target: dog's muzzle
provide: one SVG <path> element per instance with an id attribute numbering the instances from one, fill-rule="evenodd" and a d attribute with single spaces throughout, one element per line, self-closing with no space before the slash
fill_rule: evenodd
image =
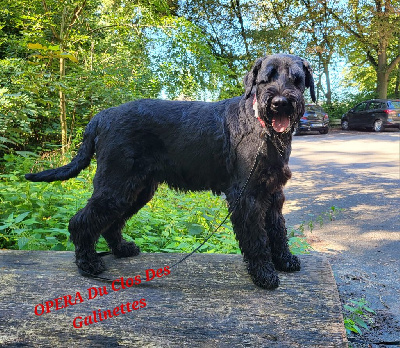
<path id="1" fill-rule="evenodd" d="M 290 116 L 293 112 L 293 107 L 290 101 L 286 97 L 282 96 L 276 96 L 272 98 L 270 105 L 271 117 L 271 124 L 275 132 L 282 133 L 289 129 L 291 125 L 291 120 Z"/>

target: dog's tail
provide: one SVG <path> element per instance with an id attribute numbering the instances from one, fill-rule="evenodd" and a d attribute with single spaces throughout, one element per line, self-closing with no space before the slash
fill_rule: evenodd
<path id="1" fill-rule="evenodd" d="M 45 182 L 60 181 L 69 179 L 75 177 L 85 168 L 89 165 L 93 155 L 95 151 L 95 142 L 97 123 L 94 118 L 87 126 L 85 130 L 82 143 L 80 147 L 76 156 L 72 160 L 69 164 L 63 166 L 58 168 L 46 170 L 38 173 L 34 173 L 26 174 L 25 177 L 28 180 L 35 182 Z"/>

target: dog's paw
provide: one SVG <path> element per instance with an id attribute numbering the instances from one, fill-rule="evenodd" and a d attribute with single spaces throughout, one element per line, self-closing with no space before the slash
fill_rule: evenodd
<path id="1" fill-rule="evenodd" d="M 112 249 L 112 253 L 118 258 L 121 258 L 135 256 L 139 255 L 140 251 L 140 249 L 134 242 L 130 242 L 122 241 L 120 245 L 117 247 Z"/>
<path id="2" fill-rule="evenodd" d="M 278 287 L 280 283 L 279 278 L 274 266 L 271 262 L 266 262 L 260 265 L 259 263 L 255 264 L 248 263 L 248 272 L 254 284 L 262 288 L 267 289 L 274 289 Z"/>
<path id="3" fill-rule="evenodd" d="M 100 256 L 96 254 L 88 254 L 82 255 L 76 256 L 76 260 L 75 262 L 81 274 L 85 275 L 88 274 L 96 275 L 102 273 L 106 268 L 104 263 Z"/>
<path id="4" fill-rule="evenodd" d="M 287 272 L 291 272 L 300 271 L 301 267 L 300 259 L 296 256 L 291 254 L 292 253 L 285 253 L 284 255 L 277 257 L 273 257 L 273 262 L 275 266 L 275 268 L 279 271 Z"/>

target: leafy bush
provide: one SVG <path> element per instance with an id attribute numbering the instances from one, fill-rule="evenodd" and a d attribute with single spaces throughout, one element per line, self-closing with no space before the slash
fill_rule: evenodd
<path id="1" fill-rule="evenodd" d="M 0 174 L 0 203 L 2 207 L 0 214 L 0 248 L 35 249 L 72 250 L 73 246 L 69 240 L 69 234 L 67 230 L 68 220 L 78 208 L 83 206 L 90 195 L 89 173 L 92 169 L 86 170 L 82 178 L 72 181 L 43 184 L 32 183 L 25 180 L 23 176 L 33 166 L 42 168 L 43 161 L 34 157 L 29 153 L 23 153 L 25 157 L 16 155 L 5 155 L 3 166 L 7 174 Z M 51 159 L 45 163 L 50 164 L 57 165 L 56 159 Z"/>
<path id="2" fill-rule="evenodd" d="M 340 119 L 342 115 L 359 103 L 366 100 L 373 98 L 375 96 L 371 93 L 363 93 L 353 94 L 349 93 L 341 96 L 340 100 L 333 100 L 331 104 L 323 104 L 321 105 L 328 114 L 331 119 Z"/>
<path id="3" fill-rule="evenodd" d="M 37 158 L 30 153 L 21 153 L 25 155 L 4 155 L 2 166 L 6 174 L 0 174 L 0 203 L 3 209 L 0 213 L 0 248 L 33 249 L 72 250 L 73 246 L 69 240 L 68 221 L 79 209 L 83 208 L 92 191 L 91 179 L 96 167 L 92 165 L 81 173 L 79 178 L 63 182 L 43 183 L 32 183 L 25 180 L 23 175 L 31 170 L 37 171 L 61 165 L 60 160 L 56 157 L 49 155 L 44 159 Z M 143 251 L 152 252 L 158 251 L 167 252 L 188 252 L 199 244 L 218 221 L 222 220 L 227 211 L 226 202 L 208 192 L 178 193 L 169 189 L 165 185 L 161 185 L 152 201 L 128 222 L 124 231 L 125 238 L 129 240 L 134 239 Z M 239 249 L 232 233 L 232 228 L 229 223 L 221 227 L 216 235 L 199 250 L 205 252 L 238 253 Z M 98 245 L 98 249 L 103 250 L 107 248 L 105 241 L 101 240 Z"/>
<path id="4" fill-rule="evenodd" d="M 84 207 L 92 191 L 92 178 L 96 169 L 95 162 L 80 174 L 78 178 L 64 182 L 42 183 L 34 183 L 24 180 L 24 174 L 32 170 L 37 171 L 62 165 L 60 158 L 51 153 L 40 158 L 29 152 L 20 152 L 20 154 L 4 156 L 2 166 L 6 174 L 0 174 L 0 203 L 3 209 L 0 213 L 0 248 L 23 249 L 32 249 L 73 250 L 73 245 L 69 240 L 68 225 L 69 219 L 80 209 Z M 123 233 L 126 240 L 134 240 L 146 252 L 190 252 L 202 243 L 211 231 L 224 219 L 228 212 L 226 202 L 220 197 L 214 195 L 210 192 L 192 192 L 182 193 L 171 190 L 165 185 L 160 185 L 154 198 L 131 219 L 127 223 Z M 200 248 L 200 252 L 233 254 L 241 253 L 229 221 L 221 226 L 217 233 Z M 301 231 L 291 229 L 289 234 L 292 250 L 296 253 L 303 253 L 309 250 Z M 105 241 L 101 238 L 97 246 L 98 250 L 108 250 Z"/>

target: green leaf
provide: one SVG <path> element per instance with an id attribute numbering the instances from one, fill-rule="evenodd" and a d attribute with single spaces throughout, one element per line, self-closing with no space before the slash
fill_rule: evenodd
<path id="1" fill-rule="evenodd" d="M 356 308 L 352 307 L 348 305 L 344 305 L 344 307 L 343 305 L 344 309 L 352 313 L 356 311 Z"/>
<path id="2" fill-rule="evenodd" d="M 41 157 L 33 152 L 29 151 L 16 151 L 14 152 L 21 156 L 26 158 L 31 157 L 37 157 L 35 158 Z"/>
<path id="3" fill-rule="evenodd" d="M 23 213 L 19 215 L 14 219 L 14 223 L 18 223 L 25 219 L 25 217 L 29 215 L 31 212 L 28 211 L 28 212 Z"/>
<path id="4" fill-rule="evenodd" d="M 57 244 L 50 249 L 52 250 L 59 251 L 63 251 L 67 249 L 62 245 L 64 244 L 59 243 Z"/>
<path id="5" fill-rule="evenodd" d="M 38 43 L 28 43 L 28 46 L 27 44 L 28 49 L 36 49 L 43 50 L 48 48 Z"/>
<path id="6" fill-rule="evenodd" d="M 59 55 L 57 55 L 61 58 L 69 59 L 70 60 L 74 62 L 74 63 L 78 63 L 78 59 L 73 55 L 69 53 L 63 53 Z"/>
<path id="7" fill-rule="evenodd" d="M 29 239 L 25 237 L 20 237 L 22 238 L 19 238 L 17 243 L 20 250 L 24 249 L 24 248 L 27 244 L 29 241 Z"/>
<path id="8" fill-rule="evenodd" d="M 367 306 L 363 306 L 363 309 L 370 313 L 375 314 L 376 314 L 375 311 Z"/>
<path id="9" fill-rule="evenodd" d="M 368 330 L 368 326 L 365 322 L 364 320 L 363 320 L 359 317 L 354 317 L 353 319 L 355 323 L 363 328 Z"/>
<path id="10" fill-rule="evenodd" d="M 198 224 L 191 224 L 188 229 L 188 233 L 193 236 L 195 235 L 199 235 L 203 233 L 204 229 L 204 227 Z"/>
<path id="11" fill-rule="evenodd" d="M 13 224 L 11 223 L 7 223 L 5 224 L 1 226 L 0 225 L 0 230 L 4 230 L 8 228 Z"/>
<path id="12" fill-rule="evenodd" d="M 12 144 L 16 144 L 15 142 L 7 138 L 0 136 L 0 141 L 3 142 L 7 142 Z"/>
<path id="13" fill-rule="evenodd" d="M 61 46 L 57 45 L 52 46 L 54 45 L 50 45 L 46 48 L 53 51 L 60 51 L 60 47 Z"/>

